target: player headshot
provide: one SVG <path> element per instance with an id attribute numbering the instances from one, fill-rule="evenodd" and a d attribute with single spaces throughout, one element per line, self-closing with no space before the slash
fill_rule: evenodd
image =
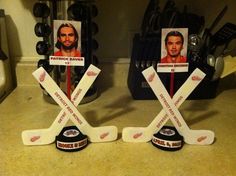
<path id="1" fill-rule="evenodd" d="M 183 63 L 187 62 L 187 58 L 185 56 L 181 55 L 181 51 L 183 50 L 184 42 L 184 37 L 181 32 L 173 30 L 173 31 L 168 32 L 166 36 L 165 37 L 164 43 L 166 52 L 166 55 L 162 58 L 161 59 L 161 63 Z"/>
<path id="2" fill-rule="evenodd" d="M 56 34 L 57 34 L 56 38 L 55 47 L 59 49 L 59 50 L 54 53 L 54 56 L 65 56 L 76 57 L 80 57 L 81 55 L 81 53 L 78 48 L 79 36 L 77 31 L 74 26 L 70 23 L 62 23 L 59 27 Z"/>

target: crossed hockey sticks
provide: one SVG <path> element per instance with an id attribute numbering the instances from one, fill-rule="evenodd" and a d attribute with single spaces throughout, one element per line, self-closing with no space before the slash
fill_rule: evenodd
<path id="1" fill-rule="evenodd" d="M 178 110 L 174 103 L 174 102 L 169 95 L 156 72 L 153 67 L 149 67 L 149 68 L 145 70 L 142 72 L 144 76 L 154 93 L 157 97 L 166 113 L 169 117 L 171 121 L 174 125 L 180 134 L 184 137 L 184 141 L 189 144 L 204 145 L 208 145 L 213 143 L 214 141 L 214 132 L 213 132 L 209 130 L 191 130 L 186 123 L 183 118 L 181 114 Z M 196 77 L 194 78 L 196 81 L 201 78 Z"/>
<path id="2" fill-rule="evenodd" d="M 168 120 L 169 118 L 164 109 L 162 109 L 162 110 L 147 127 L 127 127 L 123 129 L 122 134 L 122 139 L 126 142 L 147 142 L 151 140 L 153 135 L 154 134 L 158 132 L 164 125 Z M 185 82 L 178 90 L 175 95 L 174 94 L 173 101 L 174 101 L 176 106 L 179 107 L 186 99 L 190 94 L 197 86 L 203 79 L 206 75 L 199 69 L 195 69 L 188 78 Z"/>
<path id="3" fill-rule="evenodd" d="M 103 142 L 112 141 L 117 138 L 117 128 L 114 126 L 98 127 L 94 127 L 90 126 L 83 116 L 78 112 L 74 105 L 77 105 L 78 105 L 93 82 L 96 78 L 100 71 L 96 66 L 90 65 L 80 82 L 72 94 L 72 102 L 70 101 L 47 73 L 43 68 L 38 68 L 33 74 L 37 80 L 47 91 L 52 97 L 59 105 L 63 109 L 59 114 L 56 119 L 53 123 L 50 128 L 46 129 L 27 130 L 22 132 L 22 137 L 24 145 L 42 145 L 51 143 L 55 140 L 55 136 L 60 133 L 61 130 L 65 125 L 70 118 L 81 131 L 82 133 L 86 134 L 91 142 Z"/>
<path id="4" fill-rule="evenodd" d="M 22 132 L 22 139 L 24 144 L 27 145 L 43 145 L 52 143 L 55 141 L 55 137 L 59 134 L 64 126 L 65 126 L 69 119 L 70 118 L 66 117 L 66 114 L 62 109 L 50 127 L 46 129 L 42 129 L 26 130 Z M 100 73 L 100 69 L 92 65 L 90 65 L 83 76 L 74 90 L 71 96 L 73 102 L 76 107 L 81 101 L 88 90 L 95 80 L 99 74 Z"/>

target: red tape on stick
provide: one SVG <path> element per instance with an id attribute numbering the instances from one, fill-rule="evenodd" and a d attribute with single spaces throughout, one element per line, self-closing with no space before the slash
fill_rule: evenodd
<path id="1" fill-rule="evenodd" d="M 71 67 L 69 66 L 67 66 L 67 96 L 70 101 L 71 99 L 71 91 L 70 93 L 71 87 Z"/>
<path id="2" fill-rule="evenodd" d="M 173 98 L 174 94 L 174 71 L 171 71 L 170 80 L 170 97 Z"/>

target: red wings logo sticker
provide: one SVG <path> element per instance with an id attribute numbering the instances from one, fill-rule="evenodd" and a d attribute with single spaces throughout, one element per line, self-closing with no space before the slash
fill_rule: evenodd
<path id="1" fill-rule="evenodd" d="M 137 133 L 133 135 L 133 138 L 136 139 L 142 136 L 143 133 Z"/>
<path id="2" fill-rule="evenodd" d="M 44 70 L 43 73 L 40 74 L 39 79 L 40 82 L 43 82 L 46 76 L 46 72 Z"/>
<path id="3" fill-rule="evenodd" d="M 192 80 L 194 81 L 198 81 L 202 80 L 202 78 L 198 76 L 192 76 Z"/>
<path id="4" fill-rule="evenodd" d="M 92 71 L 88 71 L 87 74 L 89 76 L 96 76 L 98 74 Z"/>
<path id="5" fill-rule="evenodd" d="M 38 141 L 36 140 L 40 139 L 40 136 L 35 136 L 31 137 L 30 141 L 33 142 Z"/>
<path id="6" fill-rule="evenodd" d="M 155 76 L 155 73 L 152 73 L 148 78 L 148 82 L 152 82 Z"/>
<path id="7" fill-rule="evenodd" d="M 106 138 L 109 134 L 108 132 L 106 133 L 104 133 L 100 135 L 100 139 L 102 139 Z"/>
<path id="8" fill-rule="evenodd" d="M 202 136 L 198 138 L 197 141 L 200 142 L 205 141 L 203 140 L 207 139 L 207 136 Z"/>

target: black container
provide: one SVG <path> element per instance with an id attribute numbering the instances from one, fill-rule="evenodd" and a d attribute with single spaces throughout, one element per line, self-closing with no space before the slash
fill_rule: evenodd
<path id="1" fill-rule="evenodd" d="M 161 43 L 158 35 L 146 36 L 144 39 L 140 34 L 135 34 L 133 41 L 133 46 L 130 65 L 129 69 L 128 78 L 127 84 L 133 98 L 139 100 L 148 100 L 157 99 L 153 92 L 146 81 L 143 75 L 142 76 L 142 71 L 151 66 L 152 66 L 156 69 L 157 64 L 160 60 L 160 45 Z M 174 94 L 187 79 L 192 72 L 197 68 L 198 68 L 206 74 L 205 78 L 202 81 L 196 88 L 189 96 L 188 99 L 206 99 L 215 98 L 217 94 L 217 90 L 219 82 L 219 79 L 212 82 L 212 78 L 215 68 L 203 63 L 199 63 L 189 62 L 189 68 L 188 72 L 178 73 L 174 73 Z M 169 93 L 170 87 L 170 73 L 158 73 L 159 76 L 166 88 Z M 156 42 L 150 42 L 151 39 Z"/>
<path id="2" fill-rule="evenodd" d="M 65 92 L 67 91 L 66 80 L 67 76 L 67 72 L 65 72 L 65 66 L 61 66 L 55 65 L 52 67 L 48 67 L 47 62 L 50 56 L 52 56 L 54 52 L 53 49 L 55 45 L 54 40 L 54 33 L 53 28 L 54 20 L 55 20 L 81 21 L 81 35 L 79 36 L 81 40 L 81 57 L 84 57 L 85 62 L 84 66 L 72 66 L 71 73 L 71 88 L 72 92 L 77 85 L 90 64 L 98 65 L 98 60 L 95 55 L 95 52 L 98 48 L 99 44 L 94 38 L 98 31 L 98 25 L 92 20 L 98 15 L 98 10 L 96 6 L 96 2 L 93 0 L 66 0 L 60 1 L 48 0 L 44 0 L 35 3 L 33 9 L 33 13 L 35 17 L 37 17 L 39 22 L 36 24 L 34 29 L 36 37 L 40 37 L 40 41 L 36 45 L 36 50 L 39 55 L 44 55 L 44 59 L 39 60 L 38 65 L 42 65 L 46 68 L 50 75 L 62 90 Z M 86 94 L 81 103 L 86 103 L 96 99 L 98 95 L 96 86 L 93 84 Z M 44 98 L 51 103 L 55 103 L 53 99 L 48 95 L 46 91 L 43 91 Z"/>

